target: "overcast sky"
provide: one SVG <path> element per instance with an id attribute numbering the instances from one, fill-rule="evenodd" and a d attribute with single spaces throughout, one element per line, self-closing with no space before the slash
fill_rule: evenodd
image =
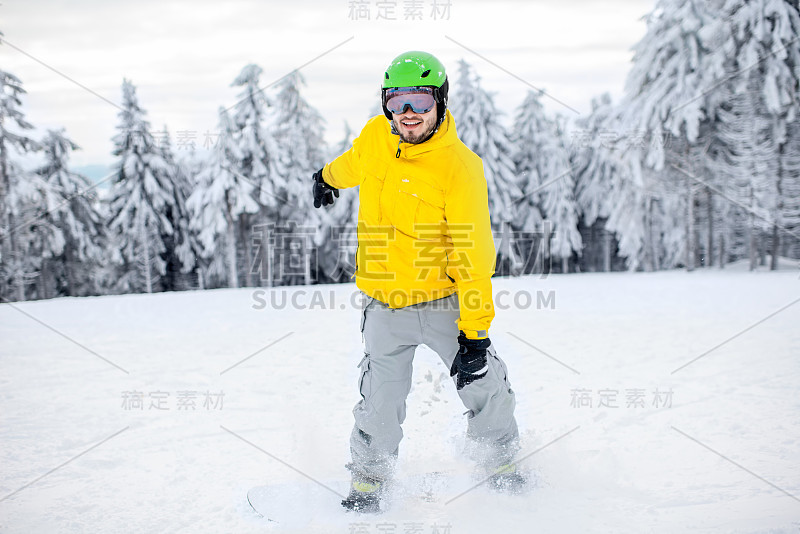
<path id="1" fill-rule="evenodd" d="M 65 127 L 68 135 L 83 148 L 71 158 L 75 167 L 113 165 L 111 138 L 117 124 L 122 78 L 131 79 L 155 131 L 167 126 L 176 146 L 179 136 L 202 147 L 216 128 L 218 107 L 234 105 L 237 91 L 229 86 L 244 65 L 255 63 L 263 68 L 262 88 L 299 67 L 307 83 L 303 95 L 326 119 L 325 139 L 332 144 L 341 140 L 345 120 L 358 132 L 375 106 L 382 73 L 393 56 L 410 49 L 430 50 L 444 62 L 453 82 L 457 82 L 457 59 L 466 59 L 481 77 L 484 88 L 496 94 L 496 102 L 507 123 L 531 86 L 544 89 L 555 98 L 543 100 L 548 111 L 572 115 L 588 113 L 592 97 L 608 90 L 616 100 L 621 94 L 632 55 L 631 47 L 645 34 L 644 16 L 655 6 L 655 0 L 536 0 L 524 1 L 434 0 L 302 0 L 280 1 L 230 0 L 225 1 L 171 0 L 100 1 L 4 0 L 0 5 L 0 28 L 8 42 L 0 47 L 0 67 L 20 77 L 28 93 L 24 101 L 25 116 L 40 129 Z M 418 7 L 420 20 L 406 20 L 406 10 Z M 355 4 L 362 4 L 361 17 L 356 20 Z M 46 67 L 42 63 L 71 78 L 74 82 Z"/>

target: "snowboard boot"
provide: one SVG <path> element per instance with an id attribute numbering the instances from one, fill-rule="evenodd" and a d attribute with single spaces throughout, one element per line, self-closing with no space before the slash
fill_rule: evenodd
<path id="1" fill-rule="evenodd" d="M 384 487 L 384 483 L 380 481 L 363 476 L 354 474 L 352 480 L 349 494 L 341 503 L 346 509 L 362 513 L 380 513 L 380 502 Z"/>
<path id="2" fill-rule="evenodd" d="M 527 483 L 527 479 L 523 474 L 519 472 L 515 463 L 509 463 L 500 466 L 495 469 L 488 480 L 489 486 L 493 489 L 500 492 L 517 494 L 523 491 Z"/>

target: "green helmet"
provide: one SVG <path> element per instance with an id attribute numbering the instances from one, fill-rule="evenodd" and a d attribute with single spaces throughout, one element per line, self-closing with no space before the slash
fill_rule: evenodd
<path id="1" fill-rule="evenodd" d="M 411 51 L 402 54 L 395 58 L 387 68 L 385 72 L 382 88 L 408 87 L 421 86 L 441 87 L 445 82 L 447 78 L 444 66 L 435 56 L 425 52 Z"/>
<path id="2" fill-rule="evenodd" d="M 440 124 L 445 114 L 449 85 L 444 65 L 432 54 L 420 51 L 410 51 L 397 56 L 386 69 L 382 85 L 382 90 L 399 87 L 412 87 L 425 86 L 435 88 L 434 97 L 437 103 L 437 119 Z M 391 121 L 392 115 L 385 105 L 385 99 L 382 98 L 383 110 L 386 117 Z"/>

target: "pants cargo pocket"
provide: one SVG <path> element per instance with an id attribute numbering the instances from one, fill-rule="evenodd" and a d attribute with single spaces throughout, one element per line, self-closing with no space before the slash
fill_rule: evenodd
<path id="1" fill-rule="evenodd" d="M 362 308 L 360 322 L 360 330 L 363 334 L 365 326 L 367 310 L 374 301 L 375 299 L 364 294 L 363 295 Z"/>
<path id="2" fill-rule="evenodd" d="M 507 367 L 504 361 L 498 357 L 494 346 L 490 346 L 487 351 L 487 356 L 497 364 L 496 367 L 498 374 L 498 378 L 502 380 L 505 385 L 507 389 L 511 390 L 510 385 L 508 378 L 508 372 Z"/>
<path id="3" fill-rule="evenodd" d="M 361 373 L 358 384 L 360 394 L 365 401 L 368 398 L 370 393 L 370 379 L 369 375 L 370 367 L 369 353 L 366 353 L 357 366 L 361 369 Z"/>

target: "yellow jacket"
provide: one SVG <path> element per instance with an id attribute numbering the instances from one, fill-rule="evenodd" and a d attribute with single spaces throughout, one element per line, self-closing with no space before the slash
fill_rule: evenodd
<path id="1" fill-rule="evenodd" d="M 337 189 L 360 186 L 356 283 L 364 293 L 394 308 L 398 308 L 445 297 L 457 291 L 460 304 L 459 328 L 471 339 L 485 338 L 494 315 L 491 284 L 496 255 L 490 223 L 487 187 L 481 159 L 458 139 L 454 119 L 449 111 L 436 133 L 422 144 L 400 143 L 398 135 L 392 133 L 391 124 L 383 115 L 372 118 L 354 141 L 352 148 L 324 167 L 323 179 Z"/>

